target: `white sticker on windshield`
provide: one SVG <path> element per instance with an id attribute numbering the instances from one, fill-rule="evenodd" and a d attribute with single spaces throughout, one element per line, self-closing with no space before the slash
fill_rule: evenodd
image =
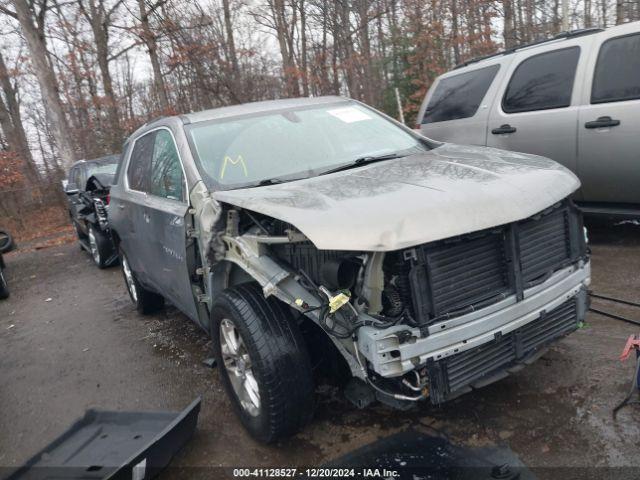
<path id="1" fill-rule="evenodd" d="M 364 112 L 354 107 L 343 107 L 335 109 L 329 110 L 328 109 L 328 113 L 346 123 L 352 123 L 365 120 L 369 120 L 372 118 Z"/>

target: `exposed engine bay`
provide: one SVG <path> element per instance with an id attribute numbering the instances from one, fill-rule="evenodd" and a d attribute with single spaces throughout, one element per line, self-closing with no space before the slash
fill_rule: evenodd
<path id="1" fill-rule="evenodd" d="M 355 395 L 364 406 L 375 398 L 397 406 L 428 398 L 436 404 L 499 378 L 540 356 L 549 343 L 577 328 L 586 311 L 589 262 L 581 217 L 570 200 L 565 200 L 525 220 L 473 233 L 390 252 L 373 252 L 320 250 L 301 232 L 288 223 L 243 209 L 228 206 L 219 218 L 227 220 L 224 229 L 211 237 L 214 265 L 222 259 L 234 263 L 260 283 L 266 296 L 274 295 L 321 327 L 347 362 L 353 376 L 360 379 Z"/>

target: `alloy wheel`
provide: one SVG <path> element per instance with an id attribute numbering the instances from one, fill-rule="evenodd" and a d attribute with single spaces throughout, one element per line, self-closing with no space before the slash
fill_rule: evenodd
<path id="1" fill-rule="evenodd" d="M 231 384 L 243 409 L 252 416 L 258 416 L 261 403 L 259 389 L 254 373 L 251 359 L 245 344 L 240 333 L 233 322 L 227 318 L 223 318 L 220 323 L 220 339 L 223 362 Z"/>
<path id="2" fill-rule="evenodd" d="M 134 278 L 126 257 L 123 256 L 122 261 L 122 265 L 126 283 L 129 292 L 134 302 L 137 302 L 138 298 L 137 290 Z"/>
<path id="3" fill-rule="evenodd" d="M 97 243 L 94 233 L 92 229 L 89 229 L 89 233 L 88 235 L 91 253 L 92 256 L 96 264 L 100 265 L 100 254 Z"/>

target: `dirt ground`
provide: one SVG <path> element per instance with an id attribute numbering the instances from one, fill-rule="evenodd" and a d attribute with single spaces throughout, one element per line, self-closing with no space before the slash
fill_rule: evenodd
<path id="1" fill-rule="evenodd" d="M 152 317 L 139 316 L 129 301 L 119 267 L 99 271 L 75 243 L 35 251 L 15 252 L 6 256 L 7 272 L 12 297 L 0 303 L 0 466 L 19 465 L 54 438 L 90 407 L 118 410 L 182 409 L 200 394 L 203 400 L 196 436 L 174 460 L 175 466 L 314 466 L 387 435 L 411 427 L 419 430 L 444 432 L 457 442 L 471 446 L 508 445 L 529 467 L 581 467 L 583 472 L 601 472 L 603 477 L 618 478 L 615 470 L 594 467 L 638 467 L 640 473 L 638 442 L 640 435 L 640 406 L 622 410 L 613 422 L 610 409 L 628 392 L 634 362 L 622 363 L 617 359 L 628 336 L 640 328 L 589 313 L 586 326 L 555 345 L 541 360 L 515 375 L 440 407 L 424 405 L 414 412 L 400 412 L 378 405 L 363 411 L 355 409 L 330 387 L 319 388 L 320 399 L 314 422 L 298 436 L 274 446 L 258 445 L 242 430 L 221 387 L 217 371 L 201 364 L 209 355 L 208 337 L 172 307 Z M 592 243 L 593 291 L 640 302 L 640 226 L 600 224 L 590 230 Z M 639 319 L 640 312 L 598 302 L 599 306 Z"/>

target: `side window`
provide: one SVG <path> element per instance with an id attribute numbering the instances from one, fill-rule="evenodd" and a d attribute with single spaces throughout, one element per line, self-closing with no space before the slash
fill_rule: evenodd
<path id="1" fill-rule="evenodd" d="M 151 165 L 150 193 L 160 197 L 176 200 L 184 200 L 183 191 L 184 179 L 181 165 L 177 149 L 171 133 L 167 130 L 161 129 L 156 132 L 155 141 Z"/>
<path id="2" fill-rule="evenodd" d="M 499 69 L 499 65 L 493 65 L 488 67 L 442 79 L 438 84 L 427 106 L 422 123 L 430 123 L 473 117 L 477 110 L 495 77 Z"/>
<path id="3" fill-rule="evenodd" d="M 591 98 L 592 104 L 630 100 L 640 98 L 640 34 L 635 34 L 605 41 L 601 46 L 594 74 Z"/>
<path id="4" fill-rule="evenodd" d="M 134 144 L 127 170 L 127 179 L 129 188 L 137 191 L 148 192 L 148 182 L 150 170 L 151 160 L 156 132 L 152 132 L 137 139 Z"/>
<path id="5" fill-rule="evenodd" d="M 580 53 L 579 47 L 573 47 L 540 54 L 524 60 L 516 69 L 506 89 L 502 103 L 503 110 L 507 113 L 514 113 L 568 107 L 571 103 L 571 99 L 575 75 Z"/>

